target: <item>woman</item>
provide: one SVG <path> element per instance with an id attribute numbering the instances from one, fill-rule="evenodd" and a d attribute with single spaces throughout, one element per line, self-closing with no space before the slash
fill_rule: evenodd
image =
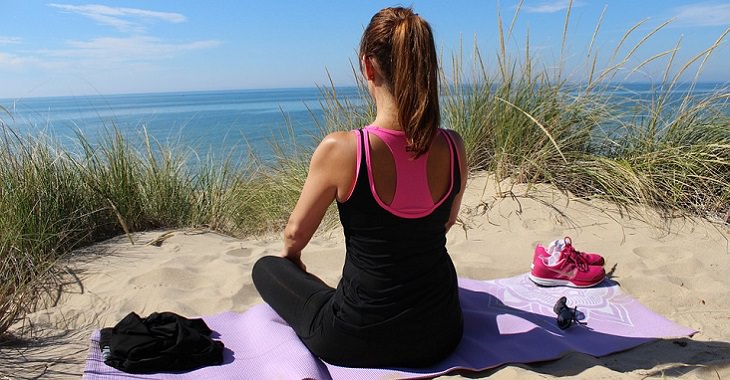
<path id="1" fill-rule="evenodd" d="M 463 326 L 455 269 L 445 247 L 446 233 L 456 220 L 467 176 L 466 159 L 462 140 L 456 133 L 439 129 L 438 77 L 436 52 L 430 25 L 408 8 L 386 8 L 375 14 L 364 32 L 360 46 L 361 69 L 377 108 L 376 119 L 362 130 L 330 133 L 318 146 L 311 160 L 308 176 L 284 232 L 284 248 L 280 257 L 262 257 L 253 268 L 254 284 L 264 300 L 289 324 L 312 352 L 331 364 L 363 367 L 386 366 L 418 367 L 433 364 L 453 351 L 461 338 Z M 307 271 L 300 255 L 317 228 L 330 204 L 336 199 L 344 233 L 347 252 L 341 280 L 333 289 Z"/>

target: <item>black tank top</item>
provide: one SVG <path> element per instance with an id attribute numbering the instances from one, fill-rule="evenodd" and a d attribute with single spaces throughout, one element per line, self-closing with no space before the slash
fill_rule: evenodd
<path id="1" fill-rule="evenodd" d="M 345 236 L 346 256 L 342 277 L 337 287 L 332 305 L 336 323 L 347 326 L 350 331 L 365 334 L 395 334 L 407 339 L 409 335 L 422 334 L 424 327 L 432 326 L 440 330 L 434 333 L 460 337 L 463 322 L 458 297 L 457 277 L 453 264 L 447 252 L 445 225 L 449 217 L 454 198 L 460 190 L 461 176 L 456 147 L 448 133 L 443 133 L 452 152 L 452 186 L 444 201 L 428 215 L 414 219 L 399 217 L 382 208 L 372 194 L 365 155 L 364 133 L 359 129 L 358 137 L 361 150 L 360 165 L 354 190 L 348 200 L 338 204 L 339 213 Z"/>

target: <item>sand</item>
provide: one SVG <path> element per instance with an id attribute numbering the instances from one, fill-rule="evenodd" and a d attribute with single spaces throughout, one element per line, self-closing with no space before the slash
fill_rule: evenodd
<path id="1" fill-rule="evenodd" d="M 540 188 L 539 197 L 524 197 L 525 185 L 497 184 L 491 177 L 482 176 L 471 180 L 464 198 L 460 223 L 449 232 L 448 247 L 460 276 L 473 279 L 497 279 L 527 273 L 535 245 L 570 235 L 577 249 L 604 254 L 609 277 L 621 284 L 624 290 L 649 308 L 675 322 L 700 331 L 690 339 L 657 341 L 625 352 L 597 358 L 581 354 L 570 354 L 559 360 L 527 365 L 508 365 L 479 373 L 453 374 L 444 378 L 533 379 L 555 377 L 605 379 L 640 379 L 665 376 L 692 379 L 730 378 L 730 250 L 728 226 L 701 220 L 684 219 L 662 220 L 648 212 L 626 215 L 607 203 L 572 200 L 548 187 Z M 257 257 L 279 253 L 282 244 L 277 236 L 241 240 L 202 229 L 136 232 L 131 237 L 121 236 L 78 251 L 66 265 L 69 275 L 54 304 L 32 314 L 15 326 L 17 332 L 32 325 L 34 334 L 28 344 L 2 350 L 0 354 L 0 378 L 26 378 L 30 377 L 61 378 L 78 377 L 82 372 L 91 330 L 113 325 L 132 310 L 143 316 L 156 311 L 173 311 L 186 316 L 210 315 L 225 311 L 243 312 L 262 301 L 251 283 L 250 270 Z M 343 243 L 340 229 L 317 234 L 304 252 L 303 259 L 309 270 L 331 284 L 337 284 L 343 260 Z"/>

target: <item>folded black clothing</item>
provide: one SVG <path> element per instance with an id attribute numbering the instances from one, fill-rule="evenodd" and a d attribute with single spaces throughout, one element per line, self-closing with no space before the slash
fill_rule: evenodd
<path id="1" fill-rule="evenodd" d="M 102 328 L 99 342 L 105 364 L 125 372 L 138 374 L 174 371 L 184 371 L 211 365 L 220 365 L 223 360 L 223 343 L 210 338 L 211 331 L 202 319 L 189 319 L 171 312 L 152 313 L 147 318 L 142 318 L 132 311 L 112 328 Z"/>

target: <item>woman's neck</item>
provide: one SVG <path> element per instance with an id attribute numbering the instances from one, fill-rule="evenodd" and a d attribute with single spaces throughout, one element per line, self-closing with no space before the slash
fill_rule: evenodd
<path id="1" fill-rule="evenodd" d="M 397 106 L 394 98 L 391 93 L 382 87 L 380 87 L 375 89 L 373 95 L 376 105 L 376 117 L 372 124 L 381 128 L 396 130 L 402 130 L 399 124 Z"/>

